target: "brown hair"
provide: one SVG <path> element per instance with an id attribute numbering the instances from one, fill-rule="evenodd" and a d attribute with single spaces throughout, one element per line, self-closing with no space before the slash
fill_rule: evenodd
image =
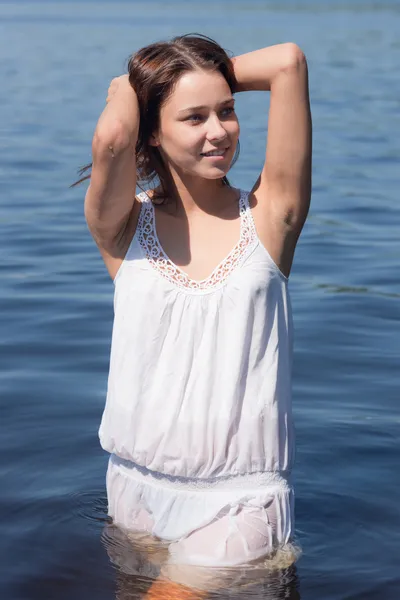
<path id="1" fill-rule="evenodd" d="M 170 41 L 154 43 L 140 49 L 130 57 L 128 64 L 129 80 L 137 95 L 140 113 L 140 120 L 136 151 L 136 162 L 138 186 L 142 189 L 140 184 L 152 182 L 158 176 L 160 192 L 152 195 L 152 201 L 163 204 L 169 196 L 173 196 L 174 184 L 169 170 L 164 163 L 158 148 L 149 144 L 150 136 L 159 129 L 160 109 L 163 104 L 173 92 L 175 85 L 183 73 L 200 69 L 210 71 L 220 72 L 227 82 L 232 94 L 236 91 L 237 85 L 232 62 L 226 51 L 212 39 L 200 34 L 188 34 L 175 37 Z M 231 166 L 237 161 L 240 147 L 239 142 Z M 81 176 L 93 165 L 89 164 L 78 171 Z M 73 184 L 74 186 L 91 177 L 87 175 Z M 230 185 L 226 176 L 221 179 L 224 185 Z"/>

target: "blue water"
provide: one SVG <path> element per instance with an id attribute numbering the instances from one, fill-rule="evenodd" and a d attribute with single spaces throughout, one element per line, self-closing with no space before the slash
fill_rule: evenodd
<path id="1" fill-rule="evenodd" d="M 0 596 L 6 600 L 138 598 L 151 580 L 144 574 L 138 577 L 124 575 L 104 534 L 106 519 L 105 473 L 107 456 L 99 447 L 97 432 L 104 403 L 111 333 L 113 287 L 82 217 L 86 185 L 69 190 L 78 166 L 90 161 L 91 135 L 104 104 L 109 80 L 124 71 L 129 54 L 149 42 L 192 31 L 206 33 L 236 54 L 283 41 L 297 41 L 308 57 L 314 132 L 313 200 L 310 215 L 299 243 L 290 281 L 295 323 L 294 406 L 297 433 L 296 488 L 296 532 L 304 551 L 294 573 L 288 573 L 287 584 L 261 581 L 238 597 L 315 600 L 397 600 L 400 596 L 400 472 L 399 361 L 400 275 L 400 168 L 400 2 L 231 2 L 221 0 L 194 3 L 34 2 L 0 3 L 0 187 L 1 259 L 0 317 L 1 479 Z M 241 156 L 229 177 L 234 185 L 249 189 L 255 181 L 263 161 L 269 95 L 249 92 L 238 96 L 238 112 L 241 123 Z"/>

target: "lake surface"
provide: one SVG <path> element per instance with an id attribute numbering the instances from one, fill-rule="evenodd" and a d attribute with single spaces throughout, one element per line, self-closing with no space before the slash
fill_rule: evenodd
<path id="1" fill-rule="evenodd" d="M 230 2 L 222 0 L 192 3 L 36 2 L 0 3 L 1 142 L 0 146 L 1 348 L 0 394 L 1 410 L 1 561 L 0 596 L 6 600 L 139 598 L 150 582 L 154 571 L 107 531 L 105 473 L 108 457 L 99 446 L 97 431 L 104 406 L 112 321 L 113 287 L 82 217 L 86 184 L 72 190 L 67 187 L 75 179 L 77 167 L 90 161 L 91 136 L 104 103 L 110 78 L 124 72 L 129 54 L 150 42 L 193 31 L 210 35 L 235 55 L 278 42 L 296 41 L 308 57 L 314 132 L 313 200 L 309 218 L 300 240 L 290 280 L 295 326 L 294 409 L 297 435 L 296 484 L 296 534 L 304 552 L 294 569 L 258 579 L 243 592 L 221 591 L 212 598 L 300 598 L 304 600 L 397 600 L 400 596 L 400 418 L 399 414 L 400 222 L 400 6 L 398 2 Z M 238 112 L 241 123 L 241 155 L 230 176 L 232 184 L 249 190 L 262 167 L 267 121 L 268 93 L 238 94 Z"/>

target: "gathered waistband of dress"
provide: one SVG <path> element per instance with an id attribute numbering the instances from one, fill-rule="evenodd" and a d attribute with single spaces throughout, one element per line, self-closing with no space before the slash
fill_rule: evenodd
<path id="1" fill-rule="evenodd" d="M 222 476 L 207 478 L 199 478 L 175 476 L 154 471 L 148 469 L 131 461 L 121 458 L 115 454 L 111 454 L 110 458 L 110 462 L 117 467 L 128 476 L 135 480 L 163 487 L 186 490 L 202 490 L 202 489 L 219 491 L 224 489 L 229 490 L 236 488 L 243 488 L 244 486 L 254 488 L 275 488 L 275 487 L 288 492 L 291 488 L 291 473 L 282 471 L 266 471 Z"/>

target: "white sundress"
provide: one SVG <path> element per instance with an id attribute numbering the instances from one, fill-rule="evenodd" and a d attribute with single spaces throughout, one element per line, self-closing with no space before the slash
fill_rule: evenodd
<path id="1" fill-rule="evenodd" d="M 143 508 L 151 518 L 151 533 L 159 539 L 177 543 L 226 514 L 232 519 L 227 537 L 235 531 L 234 517 L 240 512 L 256 515 L 268 525 L 269 546 L 288 543 L 294 532 L 294 495 L 290 476 L 294 458 L 294 434 L 291 403 L 292 340 L 292 318 L 287 278 L 281 273 L 257 235 L 248 199 L 249 193 L 241 190 L 238 205 L 241 223 L 240 238 L 234 248 L 205 280 L 194 281 L 169 259 L 157 238 L 154 207 L 146 192 L 138 195 L 141 205 L 137 228 L 124 260 L 115 278 L 114 320 L 106 404 L 99 432 L 101 446 L 111 454 L 107 476 L 108 511 L 116 524 L 129 530 L 137 528 L 137 517 Z M 216 555 L 186 558 L 193 564 L 206 564 L 219 556 L 221 564 L 233 564 L 225 555 L 227 539 L 216 545 Z M 249 560 L 266 551 L 266 547 L 245 553 Z M 272 524 L 269 511 L 272 505 L 275 518 Z"/>

